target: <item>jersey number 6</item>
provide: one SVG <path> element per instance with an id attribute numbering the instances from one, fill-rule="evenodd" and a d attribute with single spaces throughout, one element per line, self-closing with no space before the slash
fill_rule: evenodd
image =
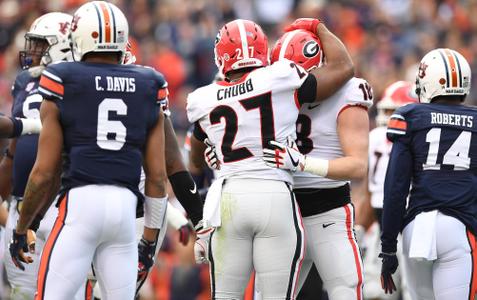
<path id="1" fill-rule="evenodd" d="M 105 98 L 98 106 L 97 135 L 97 145 L 103 149 L 116 151 L 121 149 L 124 145 L 127 132 L 127 129 L 121 121 L 113 120 L 109 120 L 109 113 L 114 112 L 118 115 L 127 115 L 127 107 L 122 99 L 112 98 Z"/>

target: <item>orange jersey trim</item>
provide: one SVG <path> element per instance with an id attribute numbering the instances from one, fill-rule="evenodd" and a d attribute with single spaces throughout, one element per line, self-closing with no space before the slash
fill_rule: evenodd
<path id="1" fill-rule="evenodd" d="M 51 79 L 48 77 L 42 74 L 39 85 L 44 88 L 61 96 L 65 95 L 64 94 L 64 86 L 60 83 Z"/>
<path id="2" fill-rule="evenodd" d="M 111 23 L 109 11 L 105 3 L 101 2 L 99 4 L 103 13 L 105 26 L 105 37 L 106 43 L 107 43 L 111 42 Z"/>
<path id="3" fill-rule="evenodd" d="M 60 203 L 58 215 L 50 234 L 44 247 L 43 250 L 39 267 L 37 285 L 37 291 L 35 299 L 38 300 L 44 300 L 44 295 L 46 279 L 49 267 L 50 259 L 52 251 L 56 243 L 58 237 L 63 227 L 67 212 L 67 196 L 66 194 Z"/>
<path id="4" fill-rule="evenodd" d="M 477 295 L 477 244 L 475 236 L 469 231 L 467 231 L 467 236 L 470 246 L 471 250 L 472 264 L 472 271 L 470 284 L 469 289 L 469 300 L 474 300 L 476 295 Z"/>
<path id="5" fill-rule="evenodd" d="M 407 128 L 407 123 L 405 121 L 396 119 L 390 119 L 388 124 L 388 128 L 404 130 L 404 132 Z"/>
<path id="6" fill-rule="evenodd" d="M 449 49 L 444 49 L 445 54 L 449 62 L 450 66 L 451 75 L 452 81 L 452 87 L 457 87 L 457 83 L 458 83 L 457 79 L 457 75 L 456 62 L 454 57 Z"/>

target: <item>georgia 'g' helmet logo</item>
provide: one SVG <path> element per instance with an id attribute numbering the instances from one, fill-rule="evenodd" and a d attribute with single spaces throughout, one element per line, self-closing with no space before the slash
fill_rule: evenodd
<path id="1" fill-rule="evenodd" d="M 303 55 L 308 58 L 311 58 L 315 56 L 319 53 L 320 48 L 317 42 L 313 40 L 310 40 L 304 45 L 303 50 Z"/>

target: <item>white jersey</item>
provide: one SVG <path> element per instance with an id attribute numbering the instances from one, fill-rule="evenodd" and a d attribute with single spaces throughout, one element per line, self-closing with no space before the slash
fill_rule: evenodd
<path id="1" fill-rule="evenodd" d="M 382 208 L 383 206 L 384 183 L 387 167 L 392 146 L 391 142 L 387 140 L 386 133 L 386 126 L 381 126 L 372 130 L 369 135 L 369 151 L 368 188 L 371 194 L 371 204 L 373 208 Z"/>
<path id="2" fill-rule="evenodd" d="M 343 157 L 343 154 L 337 130 L 337 120 L 340 113 L 349 106 L 361 106 L 367 109 L 372 106 L 372 92 L 369 84 L 364 79 L 358 78 L 352 78 L 332 96 L 320 103 L 316 103 L 306 104 L 301 107 L 299 116 L 297 122 L 297 143 L 302 153 L 313 157 L 330 160 Z M 335 188 L 343 185 L 349 181 L 336 180 L 330 179 L 304 172 L 298 172 L 294 174 L 294 188 Z"/>
<path id="3" fill-rule="evenodd" d="M 231 83 L 220 81 L 198 89 L 188 95 L 187 110 L 188 118 L 191 123 L 198 122 L 212 144 L 216 146 L 217 155 L 221 163 L 221 168 L 218 172 L 218 178 L 255 178 L 285 181 L 292 183 L 292 177 L 289 171 L 268 167 L 263 160 L 263 148 L 272 139 L 282 142 L 286 141 L 287 136 L 295 136 L 295 124 L 299 111 L 299 104 L 295 97 L 295 92 L 303 83 L 309 74 L 288 60 L 280 60 L 272 65 L 254 70 L 237 82 Z"/>

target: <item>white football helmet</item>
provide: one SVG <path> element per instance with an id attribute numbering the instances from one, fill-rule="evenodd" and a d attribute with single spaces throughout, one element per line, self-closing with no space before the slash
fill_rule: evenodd
<path id="1" fill-rule="evenodd" d="M 377 103 L 378 114 L 376 118 L 376 122 L 377 126 L 386 126 L 390 115 L 387 111 L 393 111 L 396 109 L 409 103 L 414 103 L 418 102 L 417 96 L 415 93 L 415 89 L 413 84 L 409 82 L 403 81 L 398 81 L 388 86 L 384 92 L 383 98 Z"/>
<path id="2" fill-rule="evenodd" d="M 41 16 L 34 21 L 29 30 L 25 35 L 25 47 L 23 51 L 20 51 L 20 63 L 23 69 L 26 69 L 30 67 L 33 61 L 33 56 L 37 55 L 42 58 L 40 60 L 40 65 L 45 66 L 53 62 L 62 61 L 72 61 L 72 56 L 69 35 L 72 16 L 68 14 L 57 12 L 52 12 Z M 45 41 L 47 46 L 43 48 L 38 41 Z"/>
<path id="3" fill-rule="evenodd" d="M 459 52 L 449 49 L 440 48 L 431 51 L 425 55 L 421 61 L 416 78 L 416 92 L 420 102 L 426 103 L 430 103 L 432 99 L 438 96 L 464 96 L 469 95 L 471 83 L 471 69 L 466 59 Z"/>
<path id="4" fill-rule="evenodd" d="M 81 61 L 85 54 L 91 52 L 117 52 L 121 53 L 119 62 L 123 62 L 123 57 L 126 51 L 126 47 L 128 40 L 128 35 L 129 31 L 128 22 L 122 11 L 114 4 L 103 1 L 92 1 L 81 6 L 74 14 L 71 29 L 71 35 L 73 54 L 75 61 Z"/>

